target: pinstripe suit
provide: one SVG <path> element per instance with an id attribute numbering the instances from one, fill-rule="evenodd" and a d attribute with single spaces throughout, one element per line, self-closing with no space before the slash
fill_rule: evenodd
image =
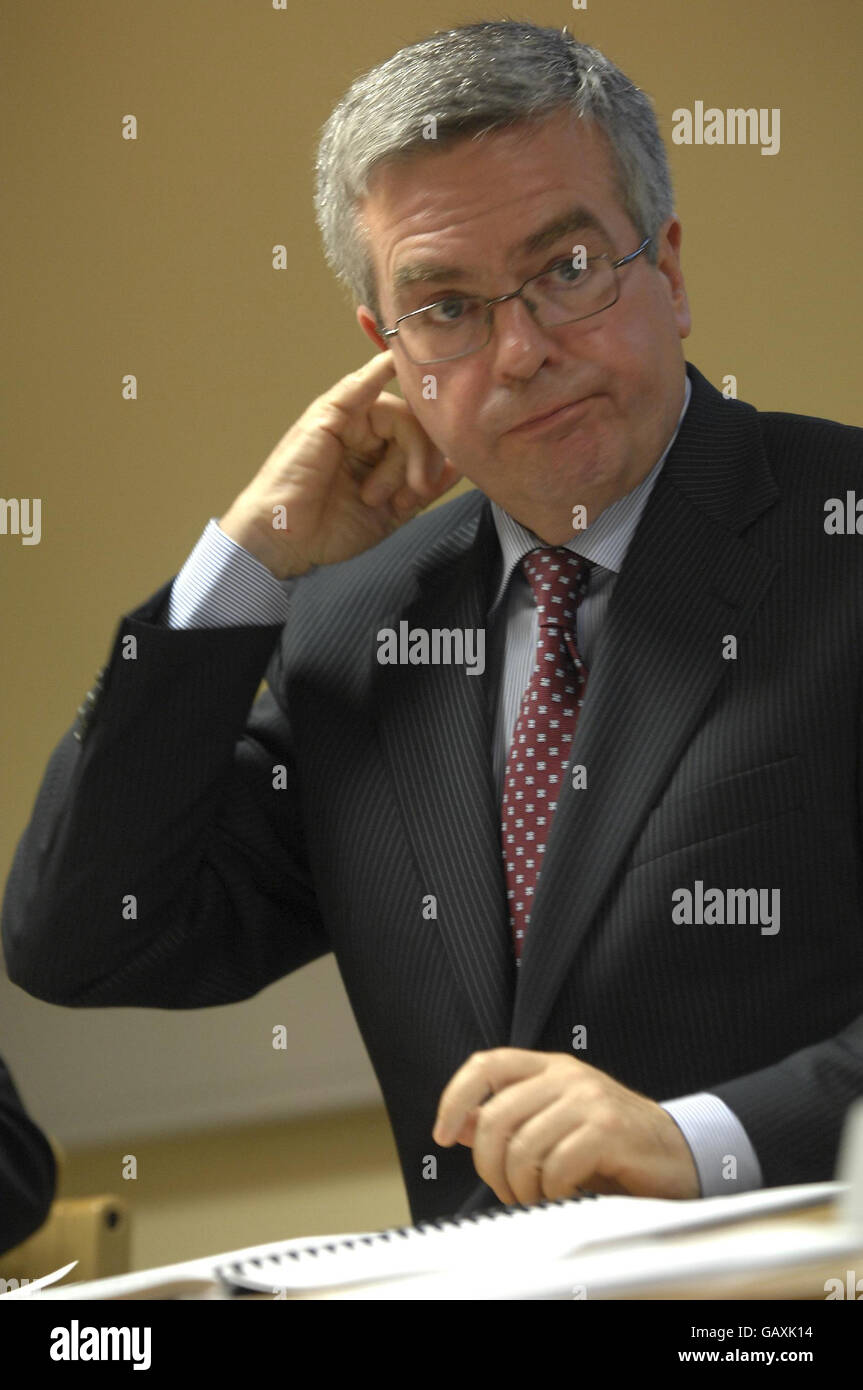
<path id="1" fill-rule="evenodd" d="M 297 585 L 283 635 L 278 626 L 174 631 L 157 626 L 170 585 L 121 621 L 101 689 L 76 740 L 70 731 L 54 753 L 7 887 L 2 932 L 10 977 L 36 996 L 68 1005 L 204 1006 L 241 999 L 332 948 L 388 1105 L 414 1219 L 453 1212 L 477 1186 L 469 1149 L 437 1149 L 430 1137 L 440 1091 L 470 1052 L 501 1045 L 570 1052 L 573 1026 L 587 1027 L 585 1060 L 655 1099 L 708 1089 L 740 1116 L 769 1184 L 830 1178 L 844 1109 L 863 1089 L 863 768 L 861 764 L 861 636 L 863 632 L 863 540 L 824 534 L 824 502 L 862 485 L 861 430 L 725 401 L 691 365 L 692 401 L 627 553 L 597 645 L 572 757 L 587 768 L 588 788 L 562 798 L 552 826 L 517 984 L 508 932 L 490 748 L 494 682 L 454 666 L 380 666 L 375 635 L 383 627 L 483 627 L 500 557 L 487 500 L 476 491 L 423 516 L 356 560 L 316 571 Z M 756 925 L 674 925 L 672 894 L 700 880 L 706 887 L 779 889 L 782 930 L 765 936 Z M 138 931 L 118 930 L 116 902 L 131 890 L 139 895 Z M 118 659 L 124 633 L 138 637 L 138 661 Z M 247 713 L 264 668 L 271 689 Z M 287 787 L 273 789 L 273 767 L 284 766 Z M 435 897 L 437 920 L 423 917 L 425 896 Z M 729 634 L 737 639 L 737 659 L 722 656 Z M 437 1180 L 422 1176 L 436 1155 Z"/>

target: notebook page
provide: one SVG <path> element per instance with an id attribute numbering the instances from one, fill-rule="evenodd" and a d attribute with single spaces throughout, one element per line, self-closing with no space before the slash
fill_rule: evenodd
<path id="1" fill-rule="evenodd" d="M 264 1291 L 322 1289 L 491 1263 L 548 1262 L 582 1251 L 649 1236 L 708 1226 L 774 1211 L 814 1205 L 834 1199 L 842 1189 L 840 1184 L 823 1182 L 692 1201 L 606 1196 L 546 1202 L 530 1207 L 503 1207 L 462 1218 L 391 1229 L 376 1234 L 315 1242 L 295 1240 L 251 1258 L 221 1265 L 216 1272 L 229 1286 Z"/>
<path id="2" fill-rule="evenodd" d="M 726 1280 L 725 1288 L 714 1285 L 717 1297 L 729 1297 L 728 1282 L 749 1278 L 763 1279 L 786 1269 L 824 1265 L 817 1282 L 804 1296 L 811 1297 L 827 1278 L 847 1268 L 858 1268 L 863 1243 L 853 1229 L 838 1223 L 818 1227 L 801 1221 L 779 1226 L 767 1219 L 732 1227 L 716 1227 L 677 1239 L 673 1235 L 611 1246 L 594 1246 L 582 1253 L 553 1261 L 491 1264 L 349 1286 L 329 1293 L 324 1289 L 300 1294 L 295 1297 L 332 1297 L 348 1301 L 399 1301 L 592 1300 L 608 1298 L 657 1296 L 657 1290 L 677 1286 L 674 1297 L 700 1285 L 700 1291 L 692 1296 L 704 1297 L 707 1281 Z"/>

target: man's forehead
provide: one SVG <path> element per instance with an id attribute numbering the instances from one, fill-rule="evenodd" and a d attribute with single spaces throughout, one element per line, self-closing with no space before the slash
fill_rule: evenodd
<path id="1" fill-rule="evenodd" d="M 574 204 L 562 212 L 545 218 L 540 225 L 526 236 L 515 236 L 508 249 L 512 258 L 537 254 L 555 245 L 564 237 L 590 232 L 607 242 L 611 237 L 602 219 L 590 209 L 580 204 Z M 394 266 L 389 277 L 392 289 L 396 292 L 417 283 L 432 283 L 459 278 L 471 272 L 469 267 L 452 264 L 444 260 L 425 257 L 413 257 L 408 250 Z"/>
<path id="2" fill-rule="evenodd" d="M 609 220 L 616 222 L 621 209 L 616 165 L 603 132 L 593 125 L 584 126 L 565 114 L 538 123 L 486 133 L 479 142 L 466 138 L 438 151 L 421 151 L 378 168 L 373 175 L 361 211 L 382 284 L 401 297 L 412 285 L 453 280 L 474 274 L 483 264 L 482 245 L 471 245 L 476 231 L 481 241 L 491 227 L 496 243 L 498 228 L 503 235 L 503 254 L 514 263 L 559 243 L 563 237 L 583 234 L 608 246 L 615 244 Z M 473 224 L 470 236 L 458 235 Z"/>

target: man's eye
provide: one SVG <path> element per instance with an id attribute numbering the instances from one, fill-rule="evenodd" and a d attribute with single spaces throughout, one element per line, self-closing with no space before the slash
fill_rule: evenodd
<path id="1" fill-rule="evenodd" d="M 471 310 L 475 305 L 475 301 L 459 298 L 450 298 L 436 303 L 428 307 L 425 312 L 429 321 L 436 324 L 446 324 L 458 322 L 469 315 Z"/>
<path id="2" fill-rule="evenodd" d="M 574 265 L 572 259 L 567 259 L 559 262 L 550 268 L 546 273 L 545 277 L 552 283 L 573 285 L 588 277 L 590 270 L 589 265 L 585 267 Z"/>

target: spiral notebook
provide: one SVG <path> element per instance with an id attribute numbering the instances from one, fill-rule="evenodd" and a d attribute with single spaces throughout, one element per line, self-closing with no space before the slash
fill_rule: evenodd
<path id="1" fill-rule="evenodd" d="M 590 1195 L 558 1201 L 545 1201 L 530 1207 L 510 1206 L 378 1232 L 295 1240 L 270 1246 L 248 1257 L 216 1265 L 215 1274 L 229 1290 L 274 1294 L 341 1288 L 456 1270 L 464 1271 L 546 1264 L 584 1252 L 613 1249 L 615 1244 L 706 1229 L 782 1211 L 801 1209 L 835 1200 L 842 1188 L 830 1182 L 792 1186 L 689 1202 L 660 1199 Z"/>
<path id="2" fill-rule="evenodd" d="M 238 1297 L 374 1299 L 569 1298 L 589 1279 L 594 1296 L 619 1296 L 620 1283 L 648 1287 L 667 1275 L 687 1280 L 721 1271 L 748 1271 L 850 1252 L 863 1259 L 863 1191 L 840 1181 L 799 1185 L 689 1201 L 597 1195 L 500 1208 L 381 1231 L 283 1240 L 151 1269 L 69 1284 L 58 1282 L 71 1271 L 68 1265 L 0 1298 L 23 1299 L 36 1295 L 47 1300 L 230 1299 Z M 861 1108 L 859 1169 L 863 1173 L 863 1112 Z M 781 1230 L 769 1218 L 791 1213 Z M 826 1207 L 831 1214 L 825 1223 L 816 1210 Z M 807 1208 L 819 1221 L 809 1223 Z"/>

